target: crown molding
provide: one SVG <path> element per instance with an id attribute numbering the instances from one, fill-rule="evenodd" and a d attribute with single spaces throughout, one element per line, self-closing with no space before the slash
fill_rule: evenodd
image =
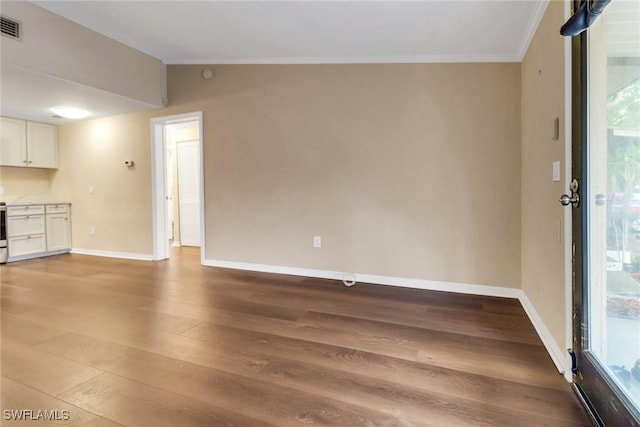
<path id="1" fill-rule="evenodd" d="M 535 8 L 531 16 L 522 38 L 516 54 L 516 62 L 521 62 L 526 54 L 530 44 L 545 13 L 550 0 L 539 0 L 536 4 Z"/>
<path id="2" fill-rule="evenodd" d="M 520 62 L 522 58 L 517 55 L 500 55 L 489 54 L 485 55 L 440 55 L 418 56 L 386 56 L 364 57 L 288 57 L 272 58 L 268 57 L 262 58 L 238 58 L 234 59 L 224 58 L 213 58 L 198 60 L 183 58 L 176 58 L 164 62 L 168 65 L 200 65 L 204 64 L 217 65 L 278 65 L 301 64 L 386 64 L 409 63 L 489 63 Z"/>

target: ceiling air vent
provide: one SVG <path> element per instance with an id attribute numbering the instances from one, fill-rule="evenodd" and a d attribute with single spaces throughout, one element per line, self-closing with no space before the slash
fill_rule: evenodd
<path id="1" fill-rule="evenodd" d="M 20 22 L 13 20 L 4 16 L 0 16 L 0 20 L 1 32 L 3 36 L 6 36 L 17 40 L 21 40 L 21 29 L 20 31 L 21 24 Z"/>

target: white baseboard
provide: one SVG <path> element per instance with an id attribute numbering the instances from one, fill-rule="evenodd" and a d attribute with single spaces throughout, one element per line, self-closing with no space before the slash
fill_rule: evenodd
<path id="1" fill-rule="evenodd" d="M 542 341 L 544 345 L 560 374 L 563 374 L 566 380 L 572 383 L 571 364 L 569 354 L 561 349 L 555 341 L 540 316 L 535 309 L 533 305 L 524 292 L 525 291 L 520 291 L 520 295 L 519 300 Z"/>
<path id="2" fill-rule="evenodd" d="M 76 254 L 96 256 L 113 258 L 117 258 L 133 260 L 152 261 L 153 259 L 152 255 L 144 254 L 123 252 L 98 250 L 77 248 L 72 248 L 71 251 L 72 254 Z"/>
<path id="3" fill-rule="evenodd" d="M 356 282 L 412 288 L 470 294 L 512 298 L 518 298 L 522 292 L 518 289 L 503 287 L 426 280 L 377 275 L 333 271 L 257 264 L 205 259 L 202 265 L 243 270 L 300 276 L 336 280 L 341 281 L 355 278 Z"/>
<path id="4" fill-rule="evenodd" d="M 519 290 L 513 288 L 452 282 L 436 281 L 428 280 L 375 275 L 363 274 L 355 274 L 357 280 L 361 282 L 392 286 L 429 290 L 467 294 L 489 296 L 509 298 L 518 298 L 519 294 Z"/>
<path id="5" fill-rule="evenodd" d="M 208 266 L 242 270 L 280 274 L 300 276 L 327 279 L 342 280 L 343 273 L 325 270 L 321 270 L 301 268 L 276 266 L 270 265 L 246 263 L 227 261 L 204 259 L 203 265 Z"/>
<path id="6" fill-rule="evenodd" d="M 346 278 L 351 279 L 355 278 L 356 282 L 449 292 L 487 296 L 511 298 L 519 300 L 559 372 L 564 375 L 568 381 L 572 381 L 568 354 L 560 349 L 539 315 L 526 295 L 521 289 L 493 286 L 427 280 L 344 272 L 257 264 L 205 259 L 203 265 L 208 266 L 262 272 L 336 280 L 342 281 Z"/>

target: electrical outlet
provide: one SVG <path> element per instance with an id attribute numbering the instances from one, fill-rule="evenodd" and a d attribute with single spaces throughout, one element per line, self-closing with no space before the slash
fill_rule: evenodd
<path id="1" fill-rule="evenodd" d="M 90 235 L 95 235 L 96 233 L 96 231 L 95 226 L 91 226 L 90 229 Z"/>
<path id="2" fill-rule="evenodd" d="M 89 194 L 93 194 L 94 193 L 94 189 L 93 185 L 89 185 Z"/>
<path id="3" fill-rule="evenodd" d="M 313 236 L 313 247 L 316 248 L 321 248 L 322 244 L 322 240 L 321 236 Z"/>

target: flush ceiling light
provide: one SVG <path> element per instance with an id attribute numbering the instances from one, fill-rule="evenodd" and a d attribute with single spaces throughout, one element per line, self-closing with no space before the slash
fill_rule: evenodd
<path id="1" fill-rule="evenodd" d="M 51 109 L 55 114 L 63 118 L 72 119 L 82 119 L 88 117 L 90 113 L 87 111 L 79 108 L 62 106 L 56 106 Z"/>

